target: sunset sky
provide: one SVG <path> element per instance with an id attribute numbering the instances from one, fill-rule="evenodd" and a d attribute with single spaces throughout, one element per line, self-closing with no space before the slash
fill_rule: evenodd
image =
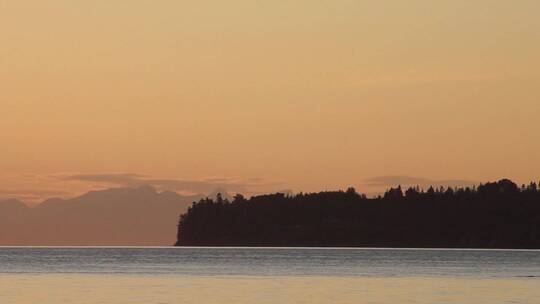
<path id="1" fill-rule="evenodd" d="M 31 203 L 52 196 L 72 196 L 91 189 L 149 183 L 161 188 L 188 193 L 209 192 L 216 188 L 248 193 L 283 190 L 314 191 L 355 186 L 362 192 L 375 192 L 396 182 L 455 184 L 510 178 L 522 183 L 540 178 L 540 0 L 454 0 L 364 1 L 360 0 L 236 1 L 0 0 L 0 198 L 17 197 Z"/>

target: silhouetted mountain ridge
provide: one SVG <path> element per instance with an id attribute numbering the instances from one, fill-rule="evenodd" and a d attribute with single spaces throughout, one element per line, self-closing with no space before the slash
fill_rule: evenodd
<path id="1" fill-rule="evenodd" d="M 1 201 L 0 202 L 0 214 L 7 212 L 11 212 L 16 210 L 19 211 L 23 211 L 29 209 L 29 207 L 22 202 L 16 199 L 9 199 Z"/>
<path id="2" fill-rule="evenodd" d="M 179 213 L 184 212 L 193 201 L 204 196 L 196 195 L 185 196 L 169 191 L 160 192 L 148 185 L 135 188 L 114 188 L 96 191 L 92 191 L 71 199 L 51 198 L 32 208 L 28 207 L 20 201 L 12 200 L 0 202 L 0 245 L 166 245 L 174 243 L 175 236 L 174 231 Z"/>

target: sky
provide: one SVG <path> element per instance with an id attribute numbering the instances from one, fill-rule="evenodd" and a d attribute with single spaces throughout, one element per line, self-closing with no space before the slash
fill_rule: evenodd
<path id="1" fill-rule="evenodd" d="M 453 0 L 365 1 L 359 0 L 237 1 L 0 0 L 0 197 L 17 197 L 32 203 L 47 197 L 76 195 L 90 189 L 147 183 L 185 193 L 206 192 L 222 187 L 234 192 L 258 193 L 283 190 L 314 191 L 354 186 L 361 192 L 375 192 L 396 182 L 458 184 L 510 178 L 522 183 L 540 179 L 540 2 L 536 0 Z"/>

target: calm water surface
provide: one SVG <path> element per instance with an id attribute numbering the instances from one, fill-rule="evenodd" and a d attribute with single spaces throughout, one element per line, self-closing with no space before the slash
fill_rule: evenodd
<path id="1" fill-rule="evenodd" d="M 540 303 L 540 251 L 500 250 L 425 250 L 380 249 L 250 248 L 5 248 L 0 248 L 0 303 L 303 303 Z"/>

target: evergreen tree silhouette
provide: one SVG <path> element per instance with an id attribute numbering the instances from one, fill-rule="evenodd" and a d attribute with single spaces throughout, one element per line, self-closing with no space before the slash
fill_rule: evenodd
<path id="1" fill-rule="evenodd" d="M 368 198 L 351 187 L 344 191 L 335 191 L 289 195 L 280 193 L 255 196 L 248 199 L 238 193 L 230 203 L 219 194 L 215 200 L 206 197 L 193 205 L 179 219 L 177 245 L 188 246 L 344 246 L 375 247 L 520 248 L 540 248 L 540 193 L 537 183 L 533 182 L 521 188 L 507 178 L 496 182 L 487 183 L 471 188 L 429 188 L 426 192 L 420 191 L 419 187 L 410 187 L 403 193 L 401 186 L 389 189 L 382 197 Z"/>

